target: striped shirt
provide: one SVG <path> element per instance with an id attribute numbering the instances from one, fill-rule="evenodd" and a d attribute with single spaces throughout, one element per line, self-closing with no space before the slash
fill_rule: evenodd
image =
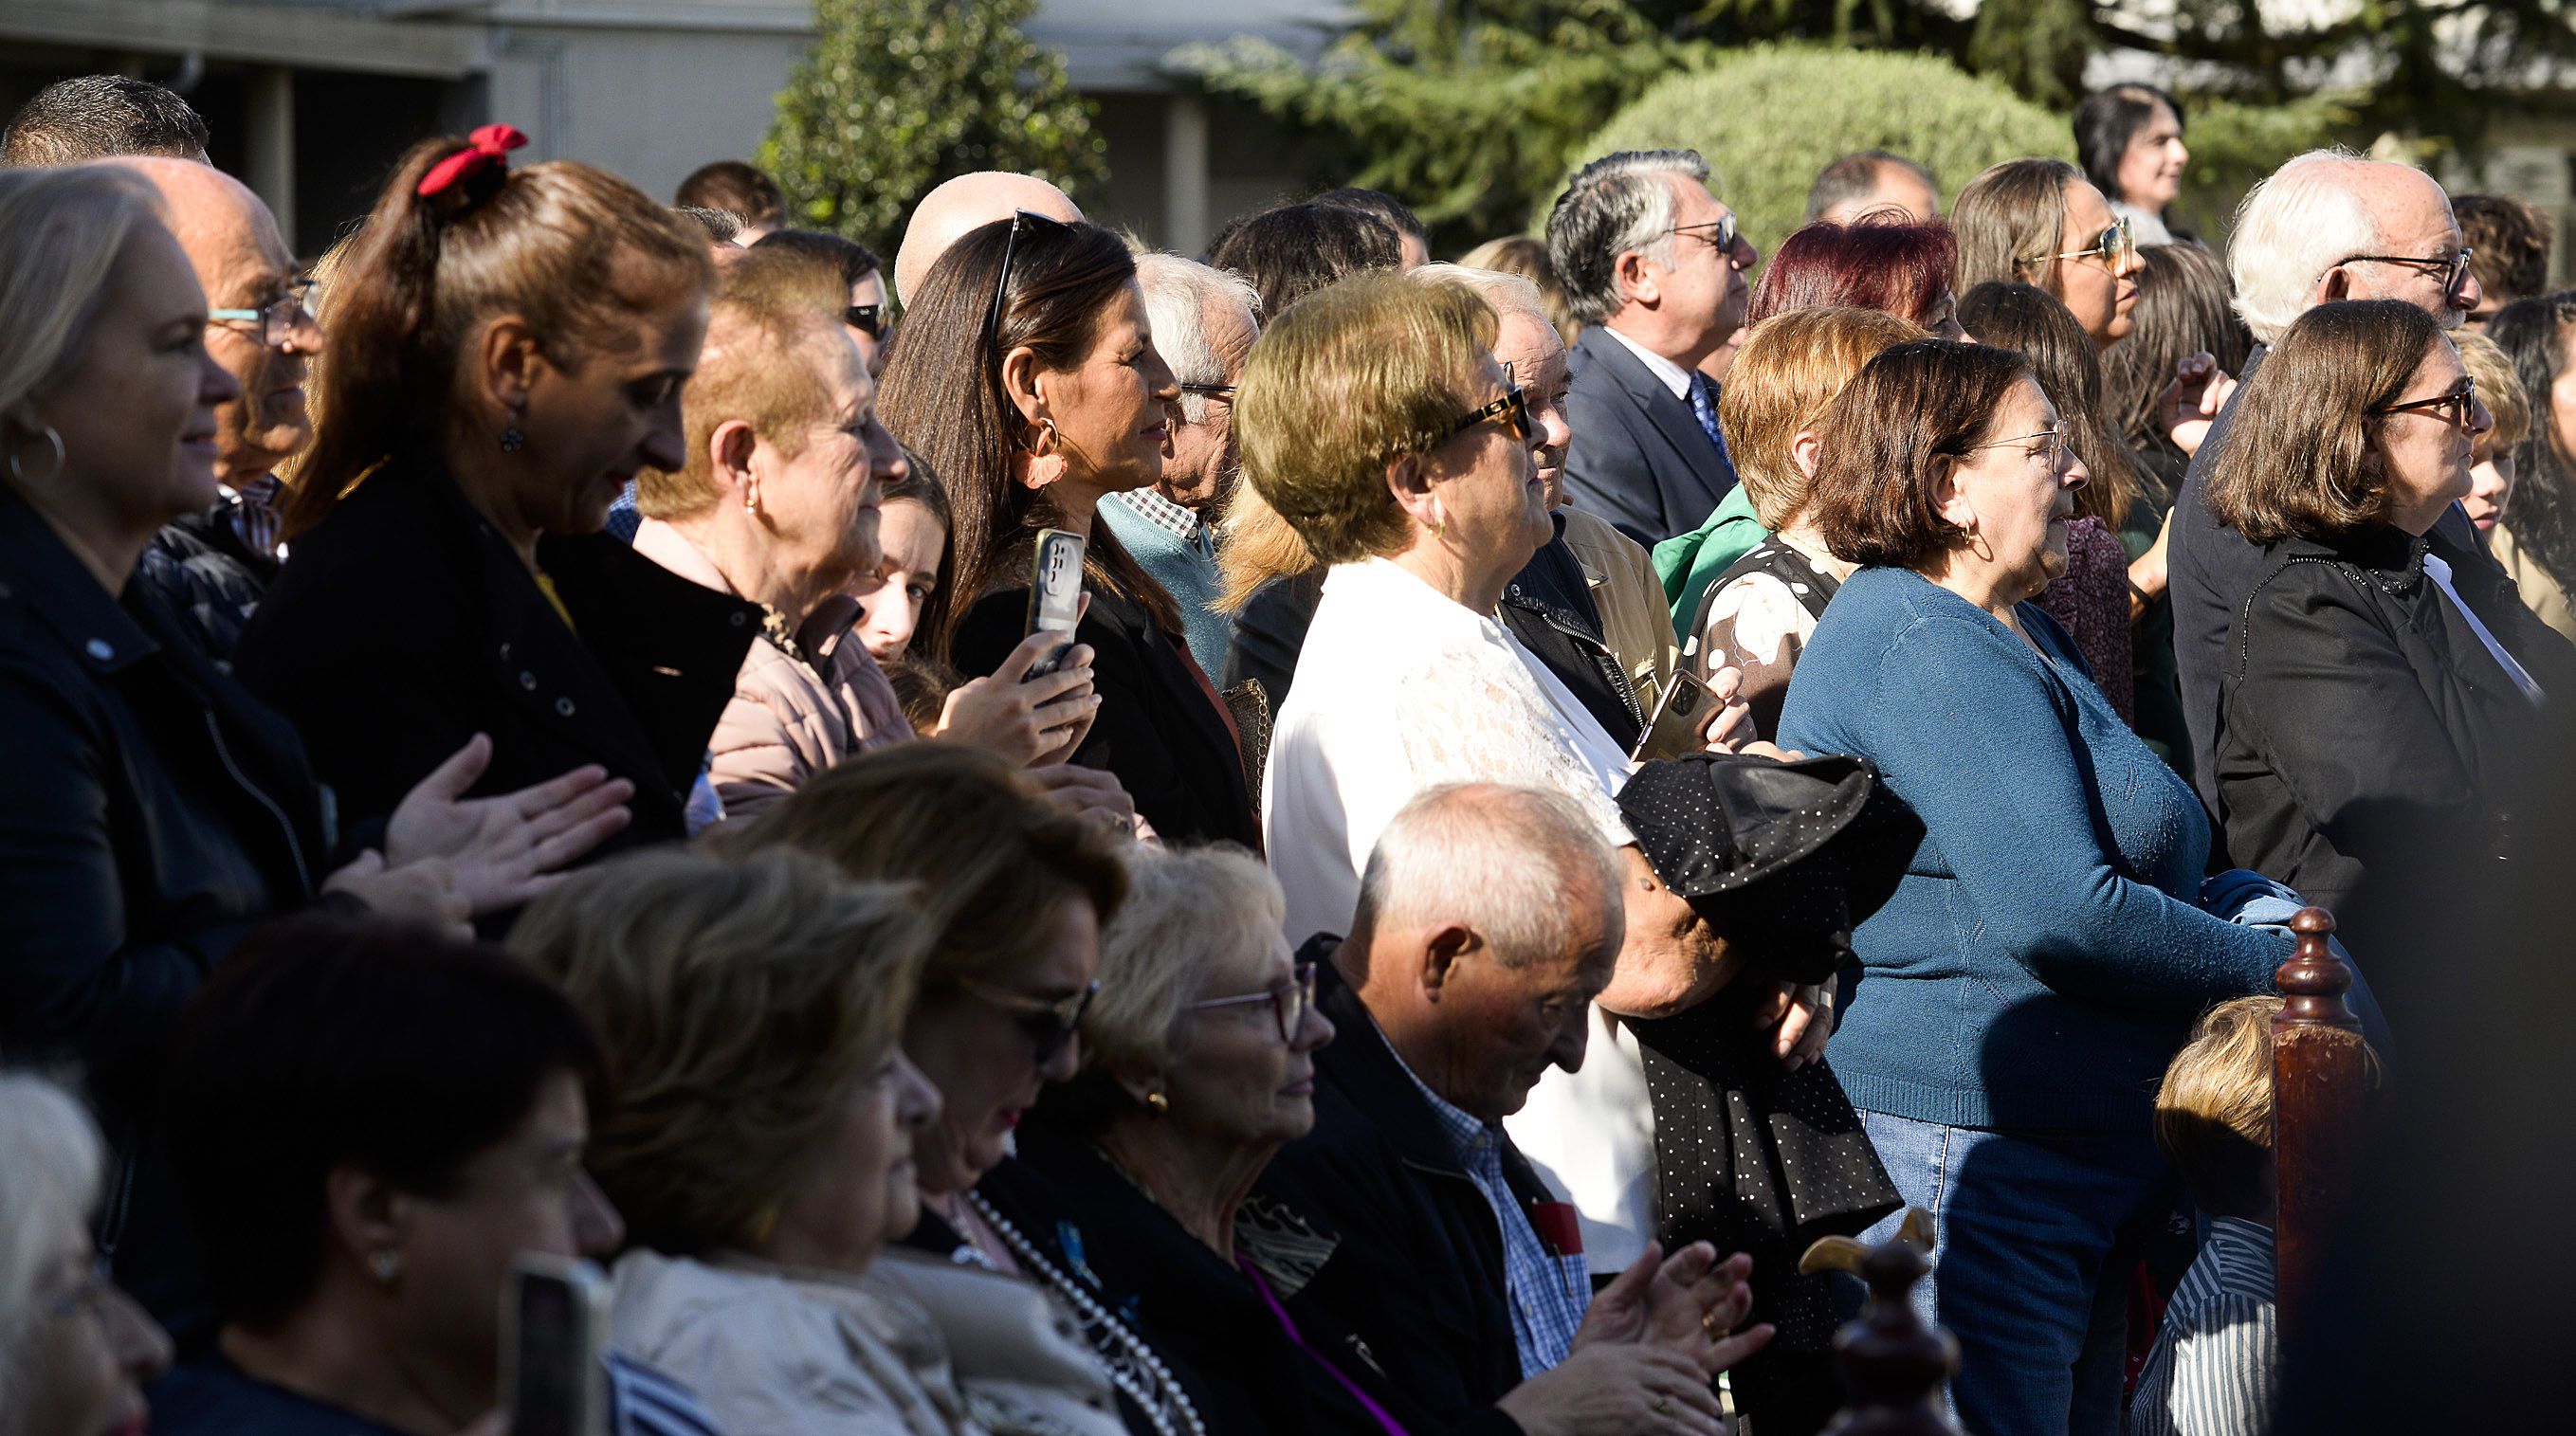
<path id="1" fill-rule="evenodd" d="M 1591 1297 L 1589 1269 L 1583 1254 L 1557 1255 L 1548 1249 L 1505 1178 L 1500 1145 L 1507 1140 L 1500 1124 L 1483 1122 L 1445 1100 L 1406 1067 L 1464 1168 L 1493 1211 L 1502 1239 L 1507 1291 L 1513 1315 L 1515 1341 L 1524 1378 L 1544 1373 L 1566 1359 Z"/>
<path id="2" fill-rule="evenodd" d="M 2136 1387 L 2126 1421 L 2125 1436 L 2269 1436 L 2278 1393 L 2279 1355 L 2274 1300 L 2274 1232 L 2268 1227 L 2238 1218 L 2216 1217 L 2200 1251 L 2176 1291 Z"/>
<path id="3" fill-rule="evenodd" d="M 719 1430 L 694 1394 L 685 1386 L 653 1369 L 611 1350 L 604 1359 L 610 1381 L 610 1436 L 722 1436 Z"/>

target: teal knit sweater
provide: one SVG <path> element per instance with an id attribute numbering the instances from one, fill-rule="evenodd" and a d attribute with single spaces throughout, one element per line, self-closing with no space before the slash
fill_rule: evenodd
<path id="1" fill-rule="evenodd" d="M 2118 719 L 2062 630 L 2033 604 L 2019 613 L 2046 660 L 1986 612 L 1909 571 L 1867 568 L 1842 585 L 1796 667 L 1780 722 L 1782 747 L 1872 758 L 1891 792 L 1921 816 L 1928 834 L 1892 900 L 1858 927 L 1854 941 L 1864 972 L 1828 1052 L 1856 1106 L 1921 1121 L 1980 1127 L 2144 1130 L 2154 1090 L 2196 1015 L 2219 1000 L 2268 990 L 2288 939 L 2206 914 L 2194 901 L 2210 850 L 2210 826 L 2195 794 Z"/>

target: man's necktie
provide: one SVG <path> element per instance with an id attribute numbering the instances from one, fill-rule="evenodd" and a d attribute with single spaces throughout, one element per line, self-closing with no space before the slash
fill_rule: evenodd
<path id="1" fill-rule="evenodd" d="M 1691 375 L 1689 393 L 1692 410 L 1699 425 L 1723 458 L 1727 457 L 1727 446 L 1717 416 L 1717 386 L 1706 374 L 1695 372 Z"/>

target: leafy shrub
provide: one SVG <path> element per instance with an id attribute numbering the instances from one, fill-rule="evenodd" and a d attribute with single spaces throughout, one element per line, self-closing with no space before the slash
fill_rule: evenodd
<path id="1" fill-rule="evenodd" d="M 1666 147 L 1695 148 L 1715 169 L 1718 195 L 1738 213 L 1746 235 L 1766 251 L 1804 222 L 1806 198 L 1818 173 L 1833 160 L 1854 151 L 1879 147 L 1912 158 L 1934 172 L 1945 208 L 1961 187 L 1995 162 L 2032 155 L 2074 159 L 2069 121 L 2018 97 L 1997 81 L 1969 76 L 1945 61 L 1921 55 L 1781 45 L 1712 52 L 1699 68 L 1661 81 L 1621 111 L 1572 156 L 1575 163 L 1618 150 Z"/>
<path id="2" fill-rule="evenodd" d="M 1038 0 L 815 0 L 816 39 L 777 99 L 777 118 L 761 152 L 761 166 L 780 180 L 792 224 L 841 232 L 892 253 L 903 220 L 924 194 L 955 174 L 994 168 L 1032 173 L 1071 191 L 1106 177 L 1105 142 L 1092 131 L 1095 107 L 1070 87 L 1061 57 L 1030 42 L 1018 27 L 1036 11 Z"/>

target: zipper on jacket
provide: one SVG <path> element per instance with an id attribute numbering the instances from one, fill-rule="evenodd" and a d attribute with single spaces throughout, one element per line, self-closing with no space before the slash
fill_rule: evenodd
<path id="1" fill-rule="evenodd" d="M 291 821 L 281 806 L 262 789 L 250 781 L 235 762 L 224 740 L 215 714 L 210 709 L 203 714 L 215 748 L 228 773 L 242 789 L 249 793 L 277 820 L 285 837 L 291 859 L 303 888 L 302 897 L 310 898 L 316 890 L 299 841 Z"/>

